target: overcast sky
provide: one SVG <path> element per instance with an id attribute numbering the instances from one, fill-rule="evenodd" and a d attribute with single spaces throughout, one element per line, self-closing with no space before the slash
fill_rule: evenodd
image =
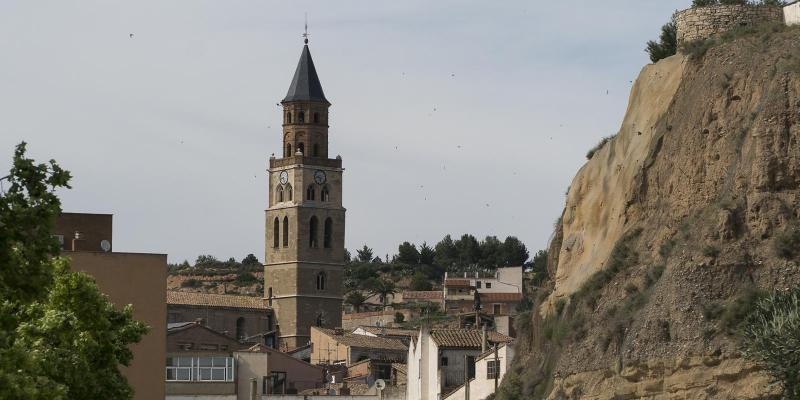
<path id="1" fill-rule="evenodd" d="M 74 174 L 73 189 L 61 193 L 64 211 L 114 213 L 114 251 L 166 253 L 172 263 L 204 254 L 240 259 L 248 253 L 264 258 L 264 211 L 267 201 L 266 166 L 270 153 L 281 153 L 280 109 L 276 105 L 286 93 L 301 51 L 304 12 L 308 12 L 311 51 L 331 110 L 330 150 L 343 157 L 348 249 L 371 245 L 378 255 L 394 254 L 400 241 L 435 243 L 446 234 L 516 235 L 533 251 L 545 247 L 564 202 L 564 193 L 593 143 L 619 129 L 632 81 L 648 60 L 643 48 L 675 10 L 687 7 L 689 0 L 642 1 L 626 0 L 582 1 L 202 1 L 64 1 L 0 0 L 0 168 L 7 171 L 15 143 L 28 141 L 30 154 L 38 160 L 55 159 Z"/>

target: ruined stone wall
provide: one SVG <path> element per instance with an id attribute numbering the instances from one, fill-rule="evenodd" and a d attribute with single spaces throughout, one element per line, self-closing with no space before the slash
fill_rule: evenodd
<path id="1" fill-rule="evenodd" d="M 714 5 L 716 6 L 696 7 L 678 12 L 676 16 L 677 32 L 677 39 L 679 43 L 703 39 L 722 33 L 739 26 L 755 25 L 768 22 L 782 22 L 784 17 L 782 8 L 777 6 L 726 5 Z"/>

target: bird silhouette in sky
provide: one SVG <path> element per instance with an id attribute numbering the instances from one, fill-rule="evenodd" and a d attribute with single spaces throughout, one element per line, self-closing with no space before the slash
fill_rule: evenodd
<path id="1" fill-rule="evenodd" d="M 132 34 L 131 32 L 129 35 L 129 38 L 133 38 L 134 36 L 133 32 Z"/>

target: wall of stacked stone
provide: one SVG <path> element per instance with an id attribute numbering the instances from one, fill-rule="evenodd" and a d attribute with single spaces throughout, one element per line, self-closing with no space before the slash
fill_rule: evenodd
<path id="1" fill-rule="evenodd" d="M 697 7 L 688 9 L 678 12 L 676 16 L 677 38 L 678 42 L 691 41 L 707 38 L 714 35 L 722 33 L 739 26 L 749 26 L 769 22 L 784 22 L 783 9 L 779 6 L 728 5 L 713 5 L 715 6 Z"/>

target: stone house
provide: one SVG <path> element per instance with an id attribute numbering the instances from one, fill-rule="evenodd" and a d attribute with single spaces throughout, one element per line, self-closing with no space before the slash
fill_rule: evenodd
<path id="1" fill-rule="evenodd" d="M 469 381 L 467 386 L 463 384 L 443 397 L 443 400 L 485 399 L 496 391 L 496 387 L 501 383 L 504 376 L 511 366 L 514 355 L 513 348 L 507 344 L 502 344 L 494 348 L 488 350 L 477 357 L 475 363 L 475 377 Z"/>
<path id="2" fill-rule="evenodd" d="M 174 291 L 167 291 L 166 295 L 168 323 L 175 323 L 201 321 L 203 325 L 213 330 L 224 334 L 235 339 L 253 343 L 260 343 L 270 347 L 275 347 L 275 330 L 272 309 L 266 305 L 266 301 L 258 297 L 214 294 Z"/>
<path id="3" fill-rule="evenodd" d="M 381 337 L 376 337 L 351 333 L 340 329 L 330 329 L 311 327 L 312 352 L 311 357 L 311 363 L 317 365 L 334 365 L 338 364 L 350 366 L 365 360 L 371 360 L 370 367 L 374 376 L 381 379 L 388 379 L 391 375 L 391 364 L 395 362 L 406 362 L 407 348 L 400 340 Z"/>
<path id="4" fill-rule="evenodd" d="M 464 384 L 466 375 L 473 379 L 476 375 L 476 361 L 490 346 L 511 343 L 513 339 L 496 332 L 473 329 L 436 329 L 430 330 L 424 327 L 416 339 L 412 340 L 408 350 L 407 387 L 406 397 L 410 399 L 431 400 L 441 399 L 443 395 L 455 390 L 459 386 Z"/>

